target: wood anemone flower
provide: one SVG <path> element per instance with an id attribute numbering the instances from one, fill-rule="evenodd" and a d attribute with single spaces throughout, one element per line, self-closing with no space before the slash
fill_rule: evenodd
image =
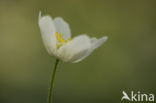
<path id="1" fill-rule="evenodd" d="M 38 22 L 40 29 L 42 37 L 43 42 L 45 46 L 45 47 L 49 54 L 54 56 L 58 59 L 64 62 L 73 63 L 74 63 L 78 62 L 82 60 L 91 54 L 94 50 L 102 45 L 107 40 L 107 36 L 101 37 L 103 38 L 98 39 L 94 37 L 90 37 L 85 34 L 82 34 L 78 36 L 71 39 L 71 32 L 68 23 L 61 18 L 62 17 L 57 17 L 53 19 L 49 16 L 41 16 L 41 11 L 39 14 L 39 18 Z"/>

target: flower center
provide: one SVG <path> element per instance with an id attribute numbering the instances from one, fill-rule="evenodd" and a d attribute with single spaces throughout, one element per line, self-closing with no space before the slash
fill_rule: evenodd
<path id="1" fill-rule="evenodd" d="M 71 40 L 70 36 L 69 38 L 65 40 L 60 33 L 56 32 L 56 38 L 58 42 L 56 43 L 57 49 L 62 46 L 66 44 L 71 41 Z"/>

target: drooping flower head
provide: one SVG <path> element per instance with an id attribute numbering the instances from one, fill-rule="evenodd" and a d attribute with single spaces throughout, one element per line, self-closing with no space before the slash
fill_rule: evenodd
<path id="1" fill-rule="evenodd" d="M 50 55 L 52 55 L 61 60 L 64 62 L 69 62 L 74 63 L 78 62 L 82 60 L 92 53 L 92 51 L 93 51 L 104 43 L 107 39 L 107 37 L 105 36 L 99 39 L 98 39 L 94 37 L 91 38 L 86 35 L 87 34 L 82 34 L 72 39 L 71 36 L 71 32 L 68 23 L 64 21 L 61 17 L 58 17 L 53 19 L 49 16 L 41 16 L 41 11 L 39 14 L 39 19 L 38 21 L 42 37 L 42 39 L 46 49 Z"/>

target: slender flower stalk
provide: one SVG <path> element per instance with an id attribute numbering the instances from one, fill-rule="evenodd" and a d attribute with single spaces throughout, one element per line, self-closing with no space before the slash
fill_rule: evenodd
<path id="1" fill-rule="evenodd" d="M 55 77 L 56 73 L 57 66 L 59 62 L 59 61 L 60 60 L 56 59 L 55 65 L 52 73 L 50 87 L 48 101 L 48 103 L 52 103 L 53 98 L 52 97 L 53 90 Z"/>

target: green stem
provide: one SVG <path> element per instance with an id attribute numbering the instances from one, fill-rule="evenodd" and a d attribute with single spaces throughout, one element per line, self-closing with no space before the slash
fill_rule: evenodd
<path id="1" fill-rule="evenodd" d="M 52 98 L 53 100 L 52 95 L 53 89 L 55 76 L 56 72 L 57 64 L 58 66 L 59 61 L 60 60 L 56 59 L 55 65 L 52 73 L 50 87 L 48 101 L 48 103 L 52 103 Z"/>

